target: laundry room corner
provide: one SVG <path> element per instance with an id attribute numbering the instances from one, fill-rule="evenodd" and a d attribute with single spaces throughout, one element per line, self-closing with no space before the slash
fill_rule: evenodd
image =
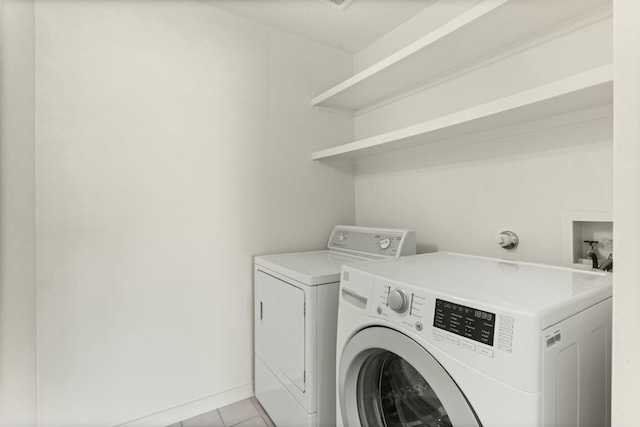
<path id="1" fill-rule="evenodd" d="M 640 0 L 0 0 L 0 427 L 636 427 L 640 418 L 640 334 L 640 84 Z"/>

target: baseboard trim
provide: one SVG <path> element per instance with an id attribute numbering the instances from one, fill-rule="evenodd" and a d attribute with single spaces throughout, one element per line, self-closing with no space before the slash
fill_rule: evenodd
<path id="1" fill-rule="evenodd" d="M 250 383 L 219 393 L 181 405 L 159 412 L 121 424 L 115 427 L 164 427 L 209 411 L 211 411 L 235 402 L 248 398 L 254 395 L 254 384 Z"/>

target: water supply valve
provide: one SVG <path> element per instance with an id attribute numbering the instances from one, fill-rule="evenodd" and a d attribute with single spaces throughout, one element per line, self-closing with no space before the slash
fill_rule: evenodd
<path id="1" fill-rule="evenodd" d="M 588 249 L 592 250 L 595 250 L 594 245 L 599 243 L 599 241 L 588 240 L 584 240 L 583 242 L 588 244 L 591 247 Z"/>

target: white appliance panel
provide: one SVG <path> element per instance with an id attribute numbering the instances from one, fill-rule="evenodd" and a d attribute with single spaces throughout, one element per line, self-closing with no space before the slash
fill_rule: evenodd
<path id="1" fill-rule="evenodd" d="M 255 395 L 259 399 L 263 406 L 269 408 L 269 415 L 273 422 L 279 427 L 316 427 L 317 423 L 317 417 L 316 413 L 310 414 L 294 399 L 284 385 L 258 356 L 256 356 L 255 363 Z"/>
<path id="2" fill-rule="evenodd" d="M 349 263 L 365 261 L 369 259 L 327 250 L 321 251 L 272 255 L 256 257 L 256 264 L 273 271 L 276 271 L 285 276 L 307 286 L 313 286 L 339 282 L 340 278 L 340 270 L 343 265 Z"/>
<path id="3" fill-rule="evenodd" d="M 600 427 L 609 425 L 611 413 L 610 399 L 611 395 L 611 352 L 612 300 L 608 299 L 596 305 L 544 330 L 542 335 L 541 348 L 543 355 L 542 379 L 545 392 L 543 396 L 543 425 L 560 426 Z"/>
<path id="4" fill-rule="evenodd" d="M 500 426 L 610 426 L 611 300 L 611 275 L 454 254 L 439 253 L 386 261 L 370 262 L 344 267 L 341 281 L 337 341 L 337 370 L 341 370 L 341 359 L 350 343 L 363 333 L 377 326 L 411 338 L 438 361 L 460 388 L 483 425 Z M 344 396 L 338 395 L 337 426 L 342 427 L 345 414 L 340 411 Z M 361 352 L 376 351 L 373 344 Z M 503 294 L 495 298 L 489 297 L 503 290 Z M 530 294 L 532 301 L 523 301 Z M 360 426 L 357 421 L 349 426 Z M 497 290 L 490 289 L 493 282 Z"/>
<path id="5" fill-rule="evenodd" d="M 305 392 L 305 294 L 303 290 L 263 272 L 258 269 L 255 280 L 255 291 L 257 308 L 256 337 L 256 352 L 262 357 L 268 359 L 279 368 L 284 375 L 301 391 Z"/>
<path id="6" fill-rule="evenodd" d="M 384 319 L 418 335 L 421 339 L 451 354 L 464 363 L 514 387 L 529 392 L 534 392 L 540 389 L 540 380 L 535 368 L 540 366 L 540 354 L 536 351 L 541 329 L 538 319 L 530 314 L 502 308 L 494 304 L 478 303 L 441 292 L 435 292 L 429 289 L 412 286 L 385 278 L 374 277 L 369 313 L 371 317 Z M 404 289 L 408 298 L 408 308 L 402 313 L 394 312 L 387 304 L 387 294 L 396 289 Z M 444 306 L 450 305 L 452 314 L 443 318 L 437 304 Z M 481 336 L 483 330 L 487 332 L 485 339 Z M 469 332 L 474 330 L 477 336 Z"/>
<path id="7" fill-rule="evenodd" d="M 372 233 L 371 229 L 354 227 L 342 227 L 338 226 L 334 230 L 329 240 L 328 247 L 331 250 L 342 251 L 367 255 L 373 258 L 392 258 L 400 256 L 414 255 L 416 252 L 415 236 L 413 232 L 409 232 L 405 230 L 382 230 Z"/>
<path id="8" fill-rule="evenodd" d="M 467 300 L 523 311 L 533 312 L 542 315 L 544 328 L 561 320 L 581 309 L 585 309 L 611 296 L 611 286 L 602 286 L 610 280 L 605 272 L 579 270 L 450 253 L 440 252 L 360 264 L 361 269 L 381 277 L 387 277 L 404 283 L 435 290 Z"/>

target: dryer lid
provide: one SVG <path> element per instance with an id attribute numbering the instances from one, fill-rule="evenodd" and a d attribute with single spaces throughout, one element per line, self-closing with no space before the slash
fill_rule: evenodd
<path id="1" fill-rule="evenodd" d="M 416 254 L 415 232 L 407 230 L 368 227 L 346 226 L 339 225 L 334 227 L 327 246 L 327 250 L 311 252 L 306 252 L 261 256 L 255 258 L 256 265 L 266 268 L 286 276 L 308 286 L 340 282 L 340 270 L 344 264 L 369 260 L 391 258 Z"/>
<path id="2" fill-rule="evenodd" d="M 255 257 L 255 261 L 256 265 L 269 269 L 299 282 L 308 286 L 312 286 L 340 282 L 340 270 L 344 264 L 367 261 L 367 258 L 358 257 L 344 254 L 332 251 L 324 250 L 325 251 L 307 252 L 262 256 Z"/>

